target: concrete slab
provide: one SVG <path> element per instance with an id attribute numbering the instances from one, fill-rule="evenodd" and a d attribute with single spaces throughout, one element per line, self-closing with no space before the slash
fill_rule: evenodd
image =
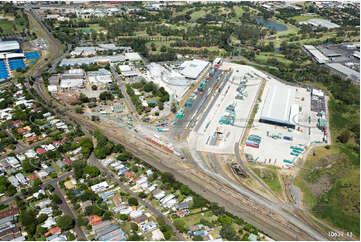
<path id="1" fill-rule="evenodd" d="M 257 76 L 263 74 L 252 67 L 230 63 L 223 63 L 221 68 L 225 70 L 231 69 L 233 72 L 228 81 L 220 92 L 219 97 L 211 97 L 216 99 L 212 107 L 206 109 L 205 113 L 202 114 L 207 116 L 197 131 L 198 138 L 197 149 L 199 151 L 228 154 L 234 154 L 234 144 L 240 140 L 247 125 L 252 106 L 255 101 L 257 93 L 263 79 Z M 230 104 L 235 104 L 235 120 L 234 125 L 223 124 L 219 123 L 223 115 L 229 114 L 226 109 Z M 237 89 L 241 80 L 244 80 L 247 79 L 245 92 L 248 95 L 242 100 L 234 99 L 238 93 Z M 215 132 L 219 132 L 217 138 L 214 138 Z M 245 75 L 250 73 L 253 77 Z"/>

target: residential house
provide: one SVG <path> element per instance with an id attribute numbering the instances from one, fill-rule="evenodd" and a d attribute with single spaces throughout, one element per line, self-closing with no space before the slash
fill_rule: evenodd
<path id="1" fill-rule="evenodd" d="M 47 152 L 46 149 L 42 148 L 37 148 L 36 150 L 37 154 L 42 155 L 46 153 Z"/>
<path id="2" fill-rule="evenodd" d="M 153 230 L 157 228 L 157 224 L 152 221 L 149 221 L 151 222 L 141 224 L 140 227 L 143 232 L 146 233 Z"/>
<path id="3" fill-rule="evenodd" d="M 45 221 L 43 225 L 41 225 L 41 227 L 48 228 L 48 229 L 52 227 L 54 225 L 56 225 L 56 222 L 54 218 L 52 217 L 48 217 L 46 221 Z"/>
<path id="4" fill-rule="evenodd" d="M 10 156 L 9 156 L 5 158 L 10 166 L 15 169 L 19 168 L 21 165 L 19 161 L 14 157 Z"/>
<path id="5" fill-rule="evenodd" d="M 160 229 L 155 229 L 157 230 L 152 231 L 152 236 L 151 238 L 153 241 L 157 241 L 164 240 L 164 236 L 162 232 L 161 233 Z"/>
<path id="6" fill-rule="evenodd" d="M 93 226 L 98 224 L 102 222 L 102 218 L 96 215 L 90 215 L 89 218 L 89 223 Z"/>
<path id="7" fill-rule="evenodd" d="M 80 202 L 80 206 L 83 212 L 85 212 L 86 207 L 91 206 L 92 206 L 92 201 L 90 200 L 88 200 L 84 202 Z"/>
<path id="8" fill-rule="evenodd" d="M 15 187 L 16 187 L 16 188 L 20 186 L 20 184 L 18 180 L 15 176 L 12 176 L 8 177 L 9 182 Z"/>
<path id="9" fill-rule="evenodd" d="M 28 180 L 26 179 L 22 173 L 17 173 L 15 176 L 21 184 L 25 185 L 29 184 Z"/>
<path id="10" fill-rule="evenodd" d="M 37 203 L 36 205 L 35 203 L 35 207 L 40 207 L 41 209 L 46 207 L 50 205 L 51 204 L 51 200 L 48 199 Z"/>
<path id="11" fill-rule="evenodd" d="M 160 200 L 161 199 L 165 196 L 165 192 L 161 190 L 157 189 L 153 192 L 153 195 L 156 200 Z"/>
<path id="12" fill-rule="evenodd" d="M 52 235 L 56 234 L 60 234 L 61 232 L 61 228 L 59 227 L 56 227 L 49 229 L 47 233 L 45 233 L 45 235 L 46 237 L 50 235 L 51 234 Z"/>
<path id="13" fill-rule="evenodd" d="M 148 217 L 146 215 L 142 215 L 137 217 L 132 219 L 133 222 L 139 225 L 147 221 L 148 219 Z"/>
<path id="14" fill-rule="evenodd" d="M 109 186 L 107 182 L 105 181 L 103 182 L 102 182 L 98 184 L 91 186 L 91 190 L 97 193 L 105 190 L 109 188 Z"/>
<path id="15" fill-rule="evenodd" d="M 17 207 L 16 206 L 12 206 L 12 207 L 8 209 L 1 212 L 0 213 L 0 219 L 10 216 L 18 215 L 19 213 L 19 211 Z"/>

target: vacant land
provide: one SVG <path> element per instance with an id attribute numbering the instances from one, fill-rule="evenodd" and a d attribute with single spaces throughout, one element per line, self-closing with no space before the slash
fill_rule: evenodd
<path id="1" fill-rule="evenodd" d="M 13 34 L 23 33 L 26 27 L 27 23 L 26 15 L 22 15 L 24 14 L 19 10 L 17 11 L 18 17 L 15 18 L 14 15 L 10 14 L 5 15 L 0 13 L 0 35 L 4 35 Z"/>
<path id="2" fill-rule="evenodd" d="M 258 177 L 260 177 L 269 188 L 277 194 L 281 196 L 282 196 L 282 186 L 281 186 L 278 174 L 278 168 L 276 167 L 271 166 L 263 167 L 258 166 L 256 167 L 252 167 L 251 169 L 256 173 Z"/>
<path id="3" fill-rule="evenodd" d="M 360 191 L 359 178 L 360 172 L 355 163 L 344 153 L 339 146 L 329 146 L 316 148 L 305 163 L 305 167 L 311 170 L 301 170 L 295 180 L 295 185 L 301 188 L 303 195 L 303 204 L 310 209 L 314 215 L 327 221 L 338 227 L 347 231 L 351 231 L 359 237 L 360 231 L 359 229 L 360 223 L 359 211 L 360 207 L 359 201 Z"/>

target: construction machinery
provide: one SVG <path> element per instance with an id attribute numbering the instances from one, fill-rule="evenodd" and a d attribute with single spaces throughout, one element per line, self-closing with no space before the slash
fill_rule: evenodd
<path id="1" fill-rule="evenodd" d="M 244 171 L 240 165 L 236 163 L 232 163 L 231 166 L 231 167 L 235 174 L 244 178 L 248 178 L 248 176 L 246 172 Z"/>

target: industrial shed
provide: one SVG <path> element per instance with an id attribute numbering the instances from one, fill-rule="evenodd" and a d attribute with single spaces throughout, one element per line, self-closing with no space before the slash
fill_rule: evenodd
<path id="1" fill-rule="evenodd" d="M 322 64 L 327 63 L 329 62 L 329 58 L 327 57 L 316 48 L 314 46 L 310 45 L 304 45 L 303 48 L 311 54 L 318 63 Z"/>
<path id="2" fill-rule="evenodd" d="M 178 68 L 180 69 L 180 73 L 187 78 L 192 79 L 197 79 L 204 70 L 204 69 L 208 67 L 210 63 L 208 61 L 198 60 L 200 59 L 195 59 L 190 61 L 186 61 Z"/>
<path id="3" fill-rule="evenodd" d="M 345 66 L 340 63 L 329 63 L 325 65 L 327 66 L 338 73 L 339 73 L 346 78 L 349 78 L 353 80 L 353 81 L 360 82 L 360 73 L 352 69 Z"/>
<path id="4" fill-rule="evenodd" d="M 260 118 L 260 122 L 282 126 L 286 126 L 290 128 L 295 128 L 295 126 L 298 121 L 299 105 L 295 103 L 295 95 L 296 97 L 295 89 L 282 84 L 270 84 L 267 91 L 266 98 L 261 114 Z"/>
<path id="5" fill-rule="evenodd" d="M 21 51 L 19 43 L 16 41 L 0 41 L 0 52 L 19 52 Z"/>

